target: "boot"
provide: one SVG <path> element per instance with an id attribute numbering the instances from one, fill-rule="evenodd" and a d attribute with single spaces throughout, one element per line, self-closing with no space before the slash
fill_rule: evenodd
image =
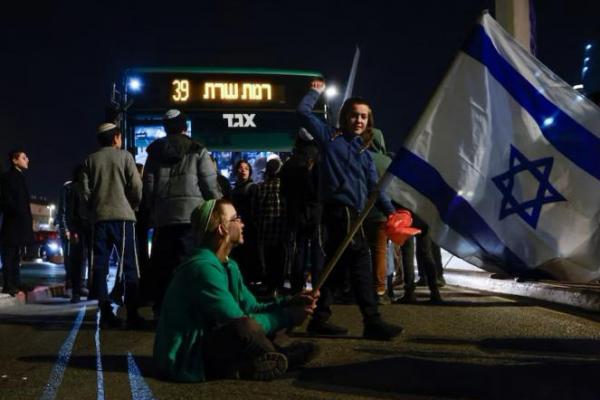
<path id="1" fill-rule="evenodd" d="M 397 304 L 413 304 L 417 302 L 417 298 L 415 293 L 414 290 L 405 290 L 405 292 L 403 296 L 399 299 L 394 302 Z"/>

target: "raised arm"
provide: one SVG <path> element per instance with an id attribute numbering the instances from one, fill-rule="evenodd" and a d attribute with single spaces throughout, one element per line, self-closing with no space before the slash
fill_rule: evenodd
<path id="1" fill-rule="evenodd" d="M 314 106 L 325 89 L 325 83 L 321 80 L 316 80 L 311 81 L 311 88 L 301 101 L 297 108 L 297 113 L 299 117 L 302 127 L 308 130 L 318 143 L 322 145 L 326 143 L 330 140 L 334 128 L 326 123 L 313 112 Z"/>

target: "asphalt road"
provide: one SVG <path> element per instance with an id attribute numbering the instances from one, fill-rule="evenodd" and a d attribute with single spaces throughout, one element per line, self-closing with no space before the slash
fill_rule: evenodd
<path id="1" fill-rule="evenodd" d="M 426 297 L 421 293 L 419 305 L 382 305 L 381 310 L 385 318 L 406 327 L 403 335 L 392 342 L 378 342 L 361 339 L 361 317 L 355 305 L 336 305 L 333 320 L 350 328 L 349 336 L 344 338 L 314 338 L 322 347 L 322 354 L 302 371 L 290 373 L 273 383 L 226 380 L 195 384 L 175 384 L 154 379 L 151 360 L 153 333 L 122 330 L 97 330 L 95 302 L 70 305 L 66 299 L 57 299 L 47 304 L 17 306 L 0 310 L 0 399 L 17 399 L 227 399 L 231 398 L 254 399 L 357 399 L 378 398 L 422 399 L 441 398 L 527 399 L 600 399 L 600 331 L 599 316 L 529 301 L 446 287 L 443 292 L 447 304 L 434 306 L 426 303 Z M 306 337 L 303 328 L 298 328 L 290 336 L 279 338 L 281 342 Z"/>

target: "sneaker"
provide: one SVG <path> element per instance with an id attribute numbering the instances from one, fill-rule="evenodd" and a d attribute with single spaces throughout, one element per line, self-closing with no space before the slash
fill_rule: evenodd
<path id="1" fill-rule="evenodd" d="M 285 374 L 288 367 L 288 361 L 286 357 L 283 353 L 275 352 L 268 352 L 259 356 L 253 360 L 247 371 L 240 371 L 242 377 L 245 377 L 253 380 L 268 381 L 275 379 Z"/>
<path id="2" fill-rule="evenodd" d="M 326 321 L 322 321 L 311 319 L 307 327 L 307 332 L 310 334 L 317 335 L 340 336 L 346 335 L 349 329 L 339 326 L 335 325 Z"/>
<path id="3" fill-rule="evenodd" d="M 403 328 L 399 326 L 395 325 L 380 320 L 376 322 L 365 323 L 363 334 L 363 338 L 367 339 L 374 340 L 388 341 L 399 335 L 403 330 Z"/>
<path id="4" fill-rule="evenodd" d="M 296 341 L 287 346 L 282 348 L 281 351 L 286 357 L 288 361 L 288 370 L 296 369 L 306 364 L 317 357 L 320 352 L 320 348 L 317 343 L 309 341 Z"/>
<path id="5" fill-rule="evenodd" d="M 424 278 L 419 278 L 415 284 L 417 286 L 421 287 L 428 286 L 427 280 Z"/>
<path id="6" fill-rule="evenodd" d="M 437 287 L 442 287 L 446 286 L 446 282 L 444 277 L 439 277 L 436 279 L 436 283 Z"/>
<path id="7" fill-rule="evenodd" d="M 413 292 L 415 291 L 405 291 L 404 295 L 401 298 L 394 301 L 395 304 L 413 304 L 417 302 L 417 298 L 415 293 Z"/>

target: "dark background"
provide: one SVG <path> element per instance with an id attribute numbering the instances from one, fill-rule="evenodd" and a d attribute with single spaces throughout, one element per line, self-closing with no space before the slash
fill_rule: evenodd
<path id="1" fill-rule="evenodd" d="M 338 84 L 342 89 L 349 72 L 356 44 L 362 49 L 354 94 L 370 99 L 374 109 L 376 125 L 384 131 L 390 150 L 396 150 L 424 107 L 481 11 L 494 8 L 493 0 L 347 1 L 221 1 L 168 2 L 139 1 L 117 2 L 85 1 L 81 2 L 5 3 L 0 18 L 0 156 L 5 170 L 7 151 L 21 145 L 31 159 L 28 180 L 31 193 L 56 201 L 61 184 L 69 178 L 71 168 L 95 148 L 95 128 L 103 119 L 112 83 L 119 80 L 124 69 L 133 66 L 225 66 L 303 69 L 321 71 L 329 82 Z M 584 46 L 598 38 L 600 29 L 600 6 L 597 1 L 571 0 L 534 0 L 537 26 L 537 57 L 570 84 L 580 83 Z M 594 57 L 588 76 L 595 79 L 600 61 Z"/>

